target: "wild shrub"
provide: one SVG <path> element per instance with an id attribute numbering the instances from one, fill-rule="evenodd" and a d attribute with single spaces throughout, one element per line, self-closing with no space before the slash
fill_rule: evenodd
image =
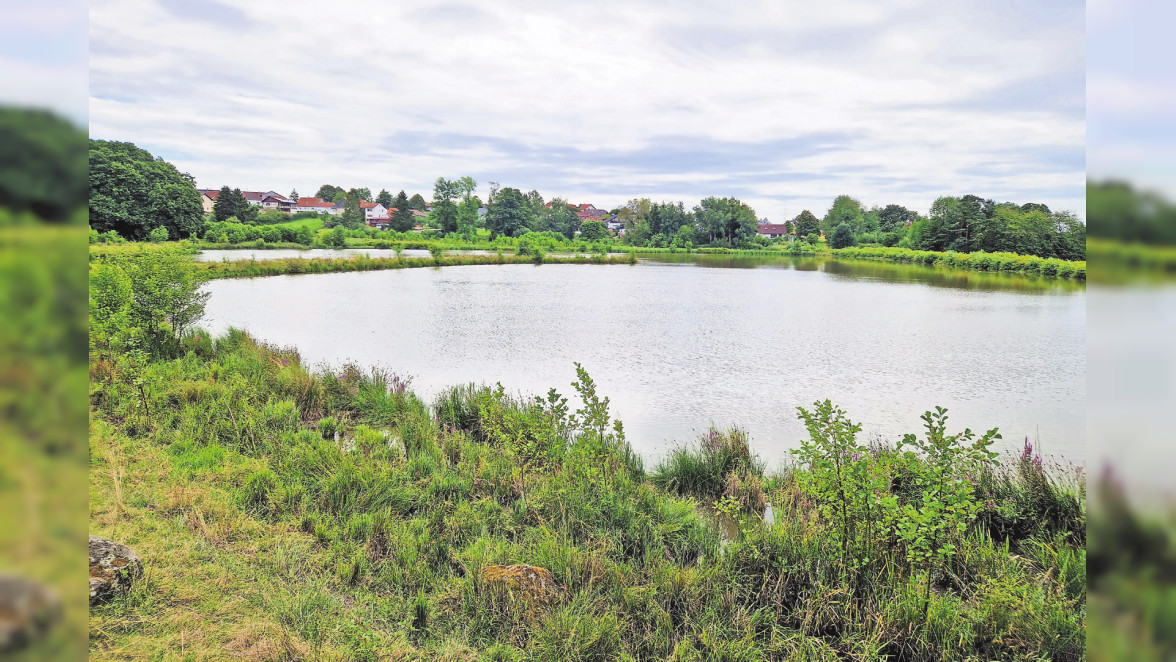
<path id="1" fill-rule="evenodd" d="M 886 531 L 885 523 L 893 517 L 897 502 L 889 490 L 890 478 L 866 445 L 856 440 L 862 426 L 850 420 L 844 411 L 827 400 L 814 403 L 812 411 L 798 406 L 798 414 L 809 434 L 796 453 L 801 470 L 796 474 L 803 492 L 816 502 L 823 519 L 828 523 L 826 531 L 838 549 L 838 562 L 852 580 L 855 591 L 860 584 L 861 574 L 882 559 L 880 555 Z"/>
<path id="2" fill-rule="evenodd" d="M 921 456 L 923 470 L 916 474 L 917 496 L 903 503 L 894 519 L 894 530 L 904 549 L 908 562 L 914 567 L 923 569 L 927 575 L 923 611 L 926 617 L 933 571 L 942 568 L 955 556 L 959 542 L 980 511 L 981 505 L 975 490 L 976 480 L 992 465 L 997 454 L 990 450 L 991 443 L 1001 438 L 995 427 L 978 438 L 968 429 L 952 436 L 946 433 L 947 411 L 938 406 L 934 412 L 925 412 L 921 418 L 925 422 L 926 436 L 921 439 L 912 434 L 907 434 L 897 447 L 900 453 L 905 446 L 911 448 Z"/>

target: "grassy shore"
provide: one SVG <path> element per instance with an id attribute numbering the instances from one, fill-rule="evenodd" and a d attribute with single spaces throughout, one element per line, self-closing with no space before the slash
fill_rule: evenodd
<path id="1" fill-rule="evenodd" d="M 834 249 L 831 255 L 837 259 L 876 260 L 918 264 L 984 271 L 1022 273 L 1052 277 L 1082 280 L 1086 279 L 1086 261 L 1071 261 L 1010 253 L 965 253 L 922 251 L 900 248 L 870 247 Z"/>
<path id="2" fill-rule="evenodd" d="M 235 330 L 216 340 L 199 330 L 186 335 L 174 357 L 139 358 L 99 352 L 91 355 L 90 532 L 128 543 L 145 559 L 146 577 L 129 594 L 90 611 L 90 659 L 155 658 L 164 650 L 184 659 L 323 660 L 865 660 L 1082 660 L 1085 649 L 1085 487 L 1080 478 L 1053 477 L 1028 455 L 966 475 L 978 510 L 962 529 L 940 540 L 955 550 L 942 566 L 916 561 L 899 528 L 855 528 L 851 545 L 825 504 L 822 463 L 769 475 L 738 430 L 713 430 L 647 471 L 585 373 L 574 384 L 581 406 L 553 392 L 542 398 L 514 396 L 496 388 L 463 385 L 426 404 L 396 375 L 354 366 L 323 372 L 307 370 L 295 349 L 269 346 Z M 936 475 L 934 466 L 910 451 L 875 446 L 852 460 L 875 476 L 871 502 L 890 503 L 895 524 L 930 504 L 925 477 Z M 522 582 L 511 567 L 522 563 L 552 573 L 541 589 Z M 714 524 L 716 511 L 736 524 L 728 541 Z M 775 523 L 767 526 L 759 515 L 770 501 Z"/>
<path id="3" fill-rule="evenodd" d="M 217 262 L 200 262 L 195 266 L 208 278 L 231 278 L 299 274 L 347 272 L 429 267 L 504 264 L 628 264 L 627 258 L 591 256 L 561 257 L 550 256 L 476 255 L 442 256 L 434 258 L 373 258 L 363 255 L 350 258 L 317 258 L 313 259 L 293 258 L 269 260 L 244 260 Z"/>

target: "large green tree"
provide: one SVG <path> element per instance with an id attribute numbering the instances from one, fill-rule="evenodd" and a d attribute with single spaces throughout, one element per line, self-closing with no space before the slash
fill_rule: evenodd
<path id="1" fill-rule="evenodd" d="M 570 239 L 574 238 L 576 233 L 580 228 L 580 220 L 575 208 L 569 205 L 566 200 L 556 197 L 551 200 L 550 207 L 544 207 L 541 218 L 540 229 L 561 234 Z"/>
<path id="2" fill-rule="evenodd" d="M 737 246 L 751 241 L 756 234 L 758 222 L 754 210 L 736 198 L 725 198 L 709 197 L 704 199 L 693 209 L 700 233 L 708 238 L 708 243 L 724 242 L 732 246 Z"/>
<path id="3" fill-rule="evenodd" d="M 651 204 L 648 211 L 647 217 L 650 223 L 651 232 L 669 237 L 677 234 L 680 228 L 693 222 L 691 215 L 684 207 L 682 202 L 672 203 L 664 202 Z"/>
<path id="4" fill-rule="evenodd" d="M 530 228 L 534 221 L 534 212 L 528 200 L 518 189 L 507 187 L 498 191 L 488 210 L 486 224 L 493 236 L 516 236 L 525 228 Z"/>
<path id="5" fill-rule="evenodd" d="M 375 201 L 390 209 L 394 205 L 393 203 L 394 199 L 391 193 L 385 189 L 381 189 L 380 193 L 376 196 Z"/>
<path id="6" fill-rule="evenodd" d="M 820 226 L 819 219 L 810 211 L 805 209 L 792 220 L 797 240 L 803 239 L 812 234 L 820 234 Z"/>
<path id="7" fill-rule="evenodd" d="M 461 194 L 462 188 L 458 180 L 449 180 L 439 176 L 434 185 L 434 200 L 433 207 L 430 213 L 432 224 L 448 234 L 458 231 L 458 210 L 454 199 Z"/>
<path id="8" fill-rule="evenodd" d="M 357 229 L 363 227 L 366 223 L 365 214 L 360 203 L 364 201 L 360 190 L 352 189 L 346 193 L 345 208 L 339 218 L 339 225 L 348 229 Z"/>
<path id="9" fill-rule="evenodd" d="M 401 190 L 393 201 L 392 206 L 396 208 L 390 218 L 390 228 L 398 232 L 406 232 L 411 231 L 415 223 L 415 217 L 412 213 L 412 208 L 404 190 Z"/>
<path id="10" fill-rule="evenodd" d="M 603 222 L 594 220 L 587 220 L 581 226 L 580 238 L 585 241 L 590 242 L 595 242 L 607 239 L 609 235 L 608 231 Z"/>
<path id="11" fill-rule="evenodd" d="M 324 184 L 318 190 L 315 195 L 317 197 L 327 201 L 336 201 L 337 195 L 345 195 L 345 190 L 342 188 L 334 185 Z"/>
<path id="12" fill-rule="evenodd" d="M 171 164 L 130 143 L 95 140 L 91 140 L 89 154 L 89 203 L 91 227 L 100 232 L 113 231 L 129 239 L 144 240 L 152 229 L 161 226 L 167 228 L 170 236 L 177 238 L 190 236 L 202 230 L 203 211 L 199 196 L 188 177 L 181 173 Z"/>
<path id="13" fill-rule="evenodd" d="M 409 208 L 421 211 L 425 211 L 427 206 L 426 201 L 421 194 L 415 193 L 409 198 L 408 203 Z"/>
<path id="14" fill-rule="evenodd" d="M 899 232 L 908 224 L 918 220 L 918 214 L 898 204 L 888 204 L 878 212 L 879 226 L 879 230 L 883 232 Z"/>
<path id="15" fill-rule="evenodd" d="M 839 195 L 834 201 L 831 207 L 821 222 L 821 230 L 827 237 L 831 236 L 834 229 L 842 223 L 847 223 L 856 234 L 861 232 L 864 224 L 864 213 L 860 202 L 848 195 Z"/>
<path id="16" fill-rule="evenodd" d="M 7 107 L 0 109 L 0 206 L 19 211 L 29 210 L 45 220 L 61 221 L 85 207 L 87 200 L 86 179 L 87 167 L 85 131 L 48 111 Z"/>

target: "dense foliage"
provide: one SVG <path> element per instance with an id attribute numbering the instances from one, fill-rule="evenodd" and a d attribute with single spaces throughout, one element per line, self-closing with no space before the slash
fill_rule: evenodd
<path id="1" fill-rule="evenodd" d="M 178 171 L 173 165 L 130 143 L 93 140 L 89 142 L 89 208 L 90 226 L 100 232 L 115 231 L 125 238 L 143 240 L 155 227 L 165 227 L 172 239 L 187 238 L 201 233 L 204 221 L 203 207 L 191 177 Z"/>
<path id="2" fill-rule="evenodd" d="M 252 224 L 257 218 L 259 213 L 257 208 L 249 203 L 240 189 L 231 189 L 226 185 L 221 188 L 214 203 L 212 215 L 214 220 L 220 222 L 225 222 L 231 219 Z"/>
<path id="3" fill-rule="evenodd" d="M 1136 190 L 1129 183 L 1114 181 L 1100 182 L 1087 182 L 1087 210 L 1091 237 L 1158 245 L 1176 245 L 1176 206 L 1159 194 Z"/>
<path id="4" fill-rule="evenodd" d="M 933 204 L 928 218 L 914 223 L 910 229 L 909 247 L 921 250 L 971 252 L 1008 252 L 1069 260 L 1085 260 L 1086 226 L 1068 212 L 1050 212 L 1047 206 L 1036 204 L 1016 205 L 1012 203 L 997 203 L 969 195 L 961 198 L 941 197 Z"/>
<path id="5" fill-rule="evenodd" d="M 65 220 L 85 206 L 87 195 L 85 186 L 87 165 L 85 131 L 49 111 L 0 106 L 0 207 L 13 211 L 29 211 L 41 219 L 56 221 Z"/>
<path id="6" fill-rule="evenodd" d="M 1042 258 L 1030 255 L 1020 255 L 1013 253 L 986 253 L 982 251 L 971 253 L 920 251 L 903 248 L 863 247 L 851 247 L 834 251 L 834 257 L 857 259 L 880 260 L 981 271 L 1026 273 L 1051 277 L 1085 279 L 1087 274 L 1085 261 L 1068 261 L 1055 258 Z"/>

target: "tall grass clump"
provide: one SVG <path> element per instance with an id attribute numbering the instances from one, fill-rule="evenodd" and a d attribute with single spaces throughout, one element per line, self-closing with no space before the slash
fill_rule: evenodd
<path id="1" fill-rule="evenodd" d="M 694 445 L 672 449 L 667 458 L 654 469 L 650 477 L 653 484 L 671 493 L 711 500 L 731 497 L 743 508 L 758 513 L 764 512 L 765 500 L 762 484 L 764 465 L 750 450 L 746 431 L 739 428 L 720 430 L 713 426 L 698 437 Z"/>

